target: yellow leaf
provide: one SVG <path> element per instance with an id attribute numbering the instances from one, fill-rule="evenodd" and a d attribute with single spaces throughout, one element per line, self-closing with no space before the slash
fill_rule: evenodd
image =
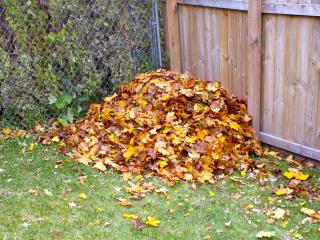
<path id="1" fill-rule="evenodd" d="M 301 212 L 302 212 L 307 215 L 310 216 L 311 216 L 316 213 L 315 210 L 310 209 L 306 208 L 301 208 Z"/>
<path id="2" fill-rule="evenodd" d="M 309 177 L 309 175 L 308 174 L 298 173 L 296 175 L 295 173 L 295 178 L 298 180 L 302 180 L 303 181 L 308 179 Z"/>
<path id="3" fill-rule="evenodd" d="M 208 181 L 212 179 L 213 175 L 212 173 L 207 171 L 203 171 L 202 173 L 201 171 L 201 176 L 199 177 L 205 181 Z"/>
<path id="4" fill-rule="evenodd" d="M 132 204 L 129 200 L 122 198 L 117 198 L 118 204 L 122 206 L 131 206 Z"/>
<path id="5" fill-rule="evenodd" d="M 293 233 L 293 237 L 297 239 L 302 239 L 301 233 L 300 235 L 298 232 L 294 232 L 296 233 Z"/>
<path id="6" fill-rule="evenodd" d="M 11 129 L 9 128 L 3 128 L 2 130 L 5 135 L 9 135 L 11 133 Z"/>
<path id="7" fill-rule="evenodd" d="M 79 198 L 84 200 L 87 199 L 87 195 L 84 193 L 80 193 L 79 196 Z"/>
<path id="8" fill-rule="evenodd" d="M 101 162 L 97 162 L 93 167 L 99 170 L 104 171 L 106 170 L 106 166 Z"/>
<path id="9" fill-rule="evenodd" d="M 293 178 L 295 175 L 295 173 L 291 172 L 285 172 L 283 175 L 289 179 Z"/>
<path id="10" fill-rule="evenodd" d="M 123 218 L 131 220 L 135 220 L 139 217 L 137 215 L 126 213 L 125 213 L 121 216 L 123 216 Z"/>
<path id="11" fill-rule="evenodd" d="M 108 135 L 109 140 L 114 143 L 117 142 L 117 137 L 113 134 L 109 134 L 111 135 Z"/>
<path id="12" fill-rule="evenodd" d="M 131 173 L 130 172 L 126 172 L 122 174 L 124 175 L 122 176 L 125 181 L 129 181 L 127 180 L 131 179 Z"/>
<path id="13" fill-rule="evenodd" d="M 304 174 L 297 171 L 297 172 L 288 171 L 283 174 L 283 175 L 289 179 L 296 178 L 294 179 L 301 180 L 307 180 L 309 176 L 308 174 Z"/>
<path id="14" fill-rule="evenodd" d="M 110 96 L 105 97 L 104 100 L 105 102 L 109 102 L 118 95 L 116 93 Z"/>
<path id="15" fill-rule="evenodd" d="M 283 188 L 276 190 L 275 194 L 279 196 L 280 195 L 286 195 L 284 194 L 288 195 L 292 193 L 294 191 L 292 189 L 288 188 Z"/>
<path id="16" fill-rule="evenodd" d="M 158 227 L 160 222 L 156 217 L 155 217 L 148 218 L 148 221 L 146 221 L 146 224 L 150 226 L 157 227 Z"/>
<path id="17" fill-rule="evenodd" d="M 240 125 L 235 122 L 232 122 L 229 124 L 230 128 L 231 128 L 237 131 L 241 131 L 242 130 Z"/>
<path id="18" fill-rule="evenodd" d="M 276 236 L 275 232 L 263 231 L 261 231 L 255 235 L 257 236 L 255 237 L 260 238 L 270 238 Z"/>
<path id="19" fill-rule="evenodd" d="M 51 141 L 54 142 L 59 142 L 60 140 L 59 136 L 54 136 Z"/>
<path id="20" fill-rule="evenodd" d="M 136 154 L 136 150 L 135 147 L 129 145 L 125 151 L 124 150 L 123 156 L 127 162 L 132 156 L 134 156 Z"/>
<path id="21" fill-rule="evenodd" d="M 33 151 L 34 147 L 34 143 L 30 143 L 28 149 L 31 151 Z"/>
<path id="22" fill-rule="evenodd" d="M 287 228 L 288 224 L 288 221 L 285 221 L 281 223 L 281 227 L 286 228 Z"/>
<path id="23" fill-rule="evenodd" d="M 162 168 L 168 165 L 167 161 L 159 161 L 159 164 L 161 168 Z"/>
<path id="24" fill-rule="evenodd" d="M 247 209 L 250 209 L 254 208 L 254 205 L 251 203 L 246 206 Z"/>

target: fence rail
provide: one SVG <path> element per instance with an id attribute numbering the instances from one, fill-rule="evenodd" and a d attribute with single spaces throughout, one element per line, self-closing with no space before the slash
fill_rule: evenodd
<path id="1" fill-rule="evenodd" d="M 262 2 L 255 0 L 243 1 L 207 0 L 167 0 L 163 7 L 165 13 L 167 50 L 171 58 L 171 68 L 178 71 L 188 71 L 200 78 L 215 81 L 221 81 L 230 94 L 234 94 L 248 101 L 248 110 L 254 117 L 254 127 L 264 142 L 320 161 L 320 17 L 320 0 L 312 0 L 280 1 L 271 0 Z"/>
<path id="2" fill-rule="evenodd" d="M 262 2 L 261 7 L 262 13 L 277 14 L 291 15 L 310 16 L 320 16 L 320 5 L 316 4 L 308 3 L 295 3 L 273 2 Z M 230 0 L 178 0 L 177 3 L 179 4 L 183 4 L 195 6 L 209 7 L 214 8 L 228 9 L 233 10 L 248 11 L 248 1 Z"/>

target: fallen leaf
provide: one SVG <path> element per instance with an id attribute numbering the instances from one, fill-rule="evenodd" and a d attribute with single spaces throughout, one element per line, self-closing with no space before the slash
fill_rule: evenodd
<path id="1" fill-rule="evenodd" d="M 60 142 L 60 140 L 59 136 L 54 136 L 51 140 L 52 142 L 56 142 L 56 143 Z"/>
<path id="2" fill-rule="evenodd" d="M 34 149 L 34 143 L 30 143 L 28 149 L 30 150 L 28 151 L 33 151 Z"/>
<path id="3" fill-rule="evenodd" d="M 131 220 L 135 220 L 139 217 L 137 215 L 126 213 L 125 213 L 121 216 L 123 216 L 123 218 Z"/>
<path id="4" fill-rule="evenodd" d="M 88 198 L 86 194 L 84 193 L 80 193 L 79 196 L 80 199 L 84 200 Z"/>
<path id="5" fill-rule="evenodd" d="M 288 195 L 294 192 L 293 191 L 293 190 L 289 188 L 281 188 L 277 190 L 276 189 L 275 194 L 279 196 L 280 195 Z"/>
<path id="6" fill-rule="evenodd" d="M 9 128 L 3 128 L 2 130 L 4 134 L 5 135 L 9 135 L 11 133 L 11 129 Z"/>
<path id="7" fill-rule="evenodd" d="M 257 236 L 255 237 L 260 238 L 271 238 L 276 236 L 275 232 L 271 231 L 261 231 L 255 235 Z"/>
<path id="8" fill-rule="evenodd" d="M 152 218 L 148 218 L 147 222 L 146 220 L 146 225 L 153 226 L 154 227 L 158 227 L 160 223 L 160 221 L 155 217 L 150 217 Z"/>
<path id="9" fill-rule="evenodd" d="M 132 206 L 133 205 L 129 200 L 122 198 L 117 198 L 118 204 L 122 206 Z"/>
<path id="10" fill-rule="evenodd" d="M 273 218 L 278 220 L 279 219 L 283 219 L 286 212 L 286 211 L 280 208 L 278 208 L 272 212 L 273 215 L 272 216 Z"/>
<path id="11" fill-rule="evenodd" d="M 145 226 L 142 221 L 138 218 L 134 220 L 134 228 L 139 230 L 143 228 Z"/>
<path id="12" fill-rule="evenodd" d="M 95 163 L 95 165 L 93 167 L 101 171 L 105 171 L 107 169 L 105 165 L 103 164 L 105 163 L 99 162 Z"/>

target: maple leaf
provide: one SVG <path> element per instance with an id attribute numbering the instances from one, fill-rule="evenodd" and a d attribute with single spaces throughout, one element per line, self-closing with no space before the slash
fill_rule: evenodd
<path id="1" fill-rule="evenodd" d="M 105 165 L 103 164 L 105 163 L 99 162 L 95 163 L 95 165 L 93 167 L 101 171 L 105 171 L 107 169 Z"/>
<path id="2" fill-rule="evenodd" d="M 88 198 L 86 194 L 84 193 L 80 193 L 79 196 L 80 199 L 85 200 Z"/>
<path id="3" fill-rule="evenodd" d="M 160 223 L 160 221 L 155 217 L 149 217 L 147 221 L 145 222 L 147 226 L 148 225 L 154 227 L 158 227 Z"/>
<path id="4" fill-rule="evenodd" d="M 124 150 L 123 156 L 127 162 L 132 156 L 134 156 L 136 154 L 136 150 L 135 147 L 133 147 L 129 145 L 125 151 Z"/>
<path id="5" fill-rule="evenodd" d="M 117 198 L 118 204 L 122 206 L 132 206 L 133 205 L 129 200 L 122 198 Z"/>
<path id="6" fill-rule="evenodd" d="M 125 213 L 121 216 L 123 216 L 123 218 L 131 220 L 135 220 L 138 219 L 138 216 L 133 214 Z"/>
<path id="7" fill-rule="evenodd" d="M 9 128 L 3 128 L 2 130 L 4 134 L 5 135 L 9 135 L 11 133 L 11 129 Z"/>
<path id="8" fill-rule="evenodd" d="M 273 216 L 271 216 L 275 219 L 283 219 L 285 214 L 285 210 L 281 209 L 282 208 L 278 208 L 272 212 Z"/>

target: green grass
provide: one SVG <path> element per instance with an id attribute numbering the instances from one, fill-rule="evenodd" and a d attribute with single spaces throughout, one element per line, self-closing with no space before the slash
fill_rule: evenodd
<path id="1" fill-rule="evenodd" d="M 305 239 L 320 239 L 319 223 L 299 223 L 307 216 L 300 212 L 301 205 L 316 210 L 320 207 L 319 202 L 314 199 L 298 198 L 287 200 L 283 197 L 278 197 L 274 203 L 268 202 L 268 197 L 273 196 L 271 190 L 286 180 L 282 178 L 262 188 L 257 181 L 243 178 L 243 184 L 235 182 L 229 178 L 214 184 L 194 184 L 197 189 L 193 188 L 191 183 L 181 183 L 169 189 L 169 193 L 165 196 L 154 193 L 148 193 L 142 201 L 131 201 L 135 204 L 130 207 L 118 206 L 116 198 L 128 198 L 132 197 L 122 189 L 129 184 L 120 175 L 110 170 L 103 173 L 86 166 L 78 164 L 57 153 L 54 146 L 44 146 L 36 144 L 34 150 L 27 150 L 31 139 L 21 139 L 19 140 L 8 140 L 0 142 L 0 239 L 117 239 L 121 240 L 138 239 L 256 239 L 255 235 L 261 230 L 274 231 L 277 235 L 272 239 L 294 239 L 293 234 L 297 232 Z M 160 220 L 160 227 L 145 227 L 140 230 L 134 229 L 132 222 L 122 217 L 122 213 L 132 213 L 144 218 L 155 216 Z M 272 224 L 267 223 L 267 213 L 277 206 L 289 211 L 290 215 Z M 312 175 L 311 184 L 320 183 L 320 170 L 310 169 L 306 170 Z M 147 182 L 151 182 L 158 188 L 166 185 L 157 178 L 153 177 L 143 180 Z M 286 161 L 280 161 L 273 164 L 274 168 L 287 169 Z M 78 178 L 81 174 L 87 177 L 86 185 L 82 185 Z M 37 196 L 30 193 L 29 188 L 43 193 Z M 81 200 L 78 195 L 83 192 L 89 197 L 85 200 Z M 56 160 L 64 160 L 62 166 L 55 168 Z M 70 202 L 76 203 L 77 207 L 69 207 Z M 280 226 L 284 221 L 288 221 L 287 227 Z M 248 204 L 254 204 L 254 209 L 247 208 Z M 214 192 L 215 196 L 210 196 L 210 191 Z M 46 188 L 50 193 L 43 194 Z M 224 224 L 231 221 L 229 226 Z M 72 188 L 72 192 L 65 191 Z"/>

